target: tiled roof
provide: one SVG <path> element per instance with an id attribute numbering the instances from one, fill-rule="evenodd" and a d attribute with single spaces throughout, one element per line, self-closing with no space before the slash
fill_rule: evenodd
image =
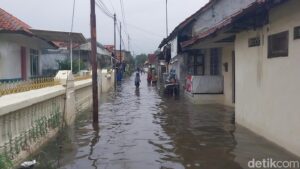
<path id="1" fill-rule="evenodd" d="M 152 64 L 156 63 L 156 60 L 157 58 L 155 54 L 148 54 L 148 61 L 151 65 Z"/>
<path id="2" fill-rule="evenodd" d="M 13 31 L 11 32 L 20 31 L 24 31 L 28 33 L 31 33 L 29 29 L 32 28 L 29 25 L 20 20 L 14 16 L 10 14 L 4 10 L 0 8 L 0 31 L 4 30 L 5 31 Z"/>
<path id="3" fill-rule="evenodd" d="M 114 45 L 104 45 L 104 46 L 108 51 L 112 53 L 113 52 L 115 48 Z"/>

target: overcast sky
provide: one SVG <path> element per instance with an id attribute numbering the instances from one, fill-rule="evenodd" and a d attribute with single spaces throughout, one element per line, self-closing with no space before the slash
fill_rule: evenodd
<path id="1" fill-rule="evenodd" d="M 126 26 L 131 39 L 130 43 L 131 51 L 135 51 L 135 54 L 146 53 L 150 53 L 157 49 L 158 46 L 162 39 L 166 36 L 165 19 L 165 0 L 123 0 L 125 14 Z M 63 31 L 70 31 L 71 27 L 72 8 L 73 0 L 0 0 L 0 7 L 22 20 L 35 29 L 41 29 Z M 204 5 L 209 0 L 168 0 L 169 6 L 169 33 L 181 22 Z M 76 0 L 75 16 L 74 21 L 74 32 L 82 32 L 86 38 L 90 37 L 90 22 L 89 18 L 90 14 L 90 0 Z M 97 40 L 104 45 L 109 44 L 113 44 L 113 20 L 106 16 L 96 7 L 97 23 Z M 102 0 L 107 7 L 112 13 L 116 12 L 118 19 L 122 20 L 120 0 Z M 123 38 L 126 45 L 126 49 L 128 49 L 128 39 L 123 31 Z M 116 39 L 119 43 L 119 38 Z"/>

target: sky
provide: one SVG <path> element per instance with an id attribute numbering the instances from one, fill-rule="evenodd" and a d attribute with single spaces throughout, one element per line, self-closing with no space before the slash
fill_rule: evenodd
<path id="1" fill-rule="evenodd" d="M 165 0 L 101 0 L 108 9 L 110 13 L 116 13 L 119 22 L 122 22 L 122 38 L 126 49 L 132 51 L 135 55 L 143 53 L 153 53 L 158 47 L 162 39 L 166 37 Z M 71 32 L 73 4 L 74 0 L 0 0 L 0 7 L 28 24 L 35 29 L 39 29 Z M 168 0 L 168 5 L 169 33 L 180 23 L 199 9 L 209 1 L 207 0 Z M 75 0 L 75 11 L 73 32 L 81 32 L 86 38 L 90 38 L 90 0 Z M 113 20 L 107 16 L 96 6 L 97 36 L 97 41 L 105 45 L 113 44 L 114 39 Z M 121 1 L 123 1 L 124 19 L 121 10 Z M 119 34 L 117 37 L 117 42 L 119 45 Z M 128 42 L 128 34 L 130 39 Z"/>

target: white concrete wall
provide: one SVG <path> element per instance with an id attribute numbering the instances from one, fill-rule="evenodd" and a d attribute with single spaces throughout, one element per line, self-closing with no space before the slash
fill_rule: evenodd
<path id="1" fill-rule="evenodd" d="M 214 26 L 221 21 L 227 17 L 231 15 L 239 10 L 244 8 L 248 6 L 250 4 L 256 0 L 221 0 L 223 1 L 219 1 L 213 6 L 208 10 L 203 13 L 198 17 L 194 27 L 193 29 L 193 33 L 196 34 L 209 28 Z"/>
<path id="2" fill-rule="evenodd" d="M 175 37 L 171 42 L 170 40 L 171 46 L 171 58 L 175 58 L 173 57 L 177 56 L 178 44 L 177 37 Z"/>
<path id="3" fill-rule="evenodd" d="M 232 100 L 233 92 L 233 82 L 232 77 L 233 79 L 232 72 L 232 65 L 233 67 L 232 58 L 232 53 L 234 50 L 234 46 L 232 45 L 228 45 L 226 46 L 220 47 L 220 55 L 221 55 L 219 68 L 220 70 L 220 76 L 222 76 L 223 93 L 221 98 L 220 96 L 214 97 L 209 97 L 210 102 L 215 98 L 216 103 L 227 105 L 227 106 L 234 107 L 233 98 Z M 210 76 L 210 49 L 203 49 L 204 58 L 205 66 L 204 76 Z M 205 103 L 203 98 L 207 98 L 208 97 L 204 97 L 199 100 L 194 101 L 195 103 L 199 103 L 201 102 Z M 224 63 L 228 63 L 228 72 L 225 71 L 224 67 Z M 199 99 L 202 95 L 198 96 L 200 97 L 191 97 L 195 100 L 195 99 Z M 216 88 L 221 88 L 217 85 L 218 87 Z M 201 86 L 197 87 L 200 88 L 200 87 Z M 207 96 L 210 94 L 206 95 Z"/>
<path id="4" fill-rule="evenodd" d="M 26 47 L 27 65 L 27 77 L 30 77 L 30 49 L 40 50 L 38 51 L 41 52 L 40 49 L 46 46 L 48 46 L 45 42 L 36 38 L 32 38 L 24 35 L 18 34 L 0 34 L 0 79 L 6 79 L 21 78 L 21 46 L 22 46 Z M 41 67 L 39 70 L 41 74 Z"/>
<path id="5" fill-rule="evenodd" d="M 261 29 L 256 31 L 246 31 L 238 34 L 235 45 L 236 55 L 236 122 L 242 125 L 283 147 L 296 155 L 300 156 L 300 147 L 299 143 L 300 137 L 300 125 L 299 121 L 300 117 L 299 103 L 300 91 L 300 78 L 299 74 L 300 70 L 300 59 L 299 55 L 300 51 L 300 40 L 294 40 L 293 35 L 293 28 L 300 25 L 300 14 L 299 10 L 300 0 L 291 0 L 278 7 L 275 8 L 270 11 L 270 23 Z M 268 59 L 267 56 L 268 40 L 267 42 L 268 35 L 281 32 L 289 30 L 289 53 L 288 57 L 283 57 Z M 249 48 L 247 39 L 258 35 L 262 38 L 261 46 Z"/>
<path id="6" fill-rule="evenodd" d="M 219 1 L 208 10 L 204 12 L 198 17 L 194 27 L 193 28 L 193 34 L 197 34 L 198 33 L 206 30 L 214 26 L 221 21 L 227 17 L 233 14 L 241 9 L 245 8 L 250 4 L 256 0 L 222 0 L 220 1 Z"/>
<path id="7" fill-rule="evenodd" d="M 91 100 L 92 96 L 91 78 L 87 80 L 77 81 L 75 83 L 72 81 L 68 81 L 72 83 L 67 85 L 68 91 L 64 86 L 60 85 L 15 94 L 7 95 L 0 97 L 0 154 L 4 153 L 5 149 L 4 147 L 6 144 L 6 151 L 10 151 L 9 149 L 10 145 L 8 145 L 11 139 L 13 142 L 12 149 L 14 157 L 17 160 L 25 159 L 29 155 L 38 149 L 38 147 L 42 146 L 41 141 L 45 143 L 46 141 L 50 139 L 49 134 L 53 137 L 56 134 L 52 132 L 57 129 L 47 126 L 49 132 L 42 136 L 40 134 L 38 138 L 34 138 L 29 133 L 33 128 L 37 127 L 37 120 L 44 118 L 48 119 L 58 110 L 62 123 L 62 118 L 69 124 L 68 120 L 74 121 L 77 112 L 81 112 L 91 106 L 92 102 Z M 27 146 L 20 142 L 15 142 L 15 140 L 19 140 L 20 138 L 22 142 L 27 139 Z M 66 106 L 73 106 L 74 111 L 70 112 L 71 109 Z M 75 104 L 69 104 L 69 100 L 74 100 Z M 17 150 L 16 145 L 19 147 L 19 152 L 15 151 Z M 73 96 L 69 94 L 73 92 Z M 76 98 L 69 98 L 74 96 Z"/>
<path id="8" fill-rule="evenodd" d="M 4 79 L 21 78 L 21 58 L 20 54 L 21 52 L 21 48 L 18 44 L 10 42 L 4 41 L 0 36 L 0 79 Z"/>
<path id="9" fill-rule="evenodd" d="M 224 97 L 224 104 L 228 106 L 234 106 L 233 99 L 233 67 L 232 69 L 233 63 L 232 56 L 234 49 L 234 47 L 232 46 L 222 47 L 222 58 L 221 67 L 222 73 L 224 80 L 224 87 L 223 91 Z M 225 71 L 225 69 L 224 64 L 227 63 L 228 65 L 228 72 Z"/>
<path id="10" fill-rule="evenodd" d="M 114 69 L 111 73 L 107 72 L 107 69 L 103 69 L 101 72 L 100 76 L 100 80 L 99 91 L 100 92 L 106 93 L 107 92 L 112 88 L 114 87 L 115 79 L 115 74 Z"/>

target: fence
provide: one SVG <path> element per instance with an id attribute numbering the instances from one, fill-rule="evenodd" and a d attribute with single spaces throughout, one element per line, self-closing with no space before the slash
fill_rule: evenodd
<path id="1" fill-rule="evenodd" d="M 53 77 L 41 77 L 37 78 L 34 78 L 29 80 L 11 81 L 4 82 L 0 83 L 0 96 L 16 93 L 23 92 L 31 90 L 43 88 L 52 86 L 59 85 L 59 80 L 58 80 Z"/>
<path id="2" fill-rule="evenodd" d="M 74 77 L 75 81 L 85 80 L 90 79 L 93 77 L 90 75 L 77 75 L 75 76 Z"/>
<path id="3" fill-rule="evenodd" d="M 47 134 L 49 130 L 57 128 L 61 123 L 62 118 L 64 109 L 64 96 L 62 95 L 33 105 L 26 108 L 18 110 L 2 116 L 0 116 L 0 156 L 1 154 L 10 159 L 14 159 L 22 150 L 27 150 L 29 146 L 34 143 Z"/>

